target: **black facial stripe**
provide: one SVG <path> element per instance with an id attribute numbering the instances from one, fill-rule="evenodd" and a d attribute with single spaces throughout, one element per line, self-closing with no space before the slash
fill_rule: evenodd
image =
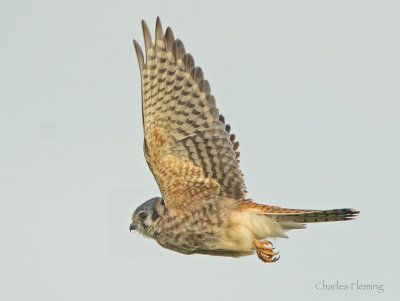
<path id="1" fill-rule="evenodd" d="M 145 224 L 145 219 L 141 219 L 141 224 L 144 229 L 147 229 L 148 227 L 149 226 Z"/>
<path id="2" fill-rule="evenodd" d="M 151 215 L 152 221 L 154 221 L 160 217 L 160 216 L 156 209 L 154 209 L 152 213 L 152 217 Z"/>

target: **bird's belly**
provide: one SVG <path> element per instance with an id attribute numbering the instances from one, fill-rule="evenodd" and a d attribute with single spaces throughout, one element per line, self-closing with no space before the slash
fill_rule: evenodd
<path id="1" fill-rule="evenodd" d="M 251 254 L 254 250 L 253 240 L 253 236 L 251 232 L 246 226 L 235 219 L 227 216 L 222 217 L 218 215 L 218 212 L 211 212 L 208 214 L 204 209 L 199 212 L 194 212 L 192 215 L 184 217 L 166 217 L 159 223 L 159 231 L 156 231 L 155 238 L 160 245 L 166 248 L 185 254 L 202 254 L 237 257 Z"/>

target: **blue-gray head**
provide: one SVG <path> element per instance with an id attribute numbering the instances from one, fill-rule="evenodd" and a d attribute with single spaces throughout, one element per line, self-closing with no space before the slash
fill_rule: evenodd
<path id="1" fill-rule="evenodd" d="M 130 231 L 135 230 L 141 233 L 146 236 L 152 236 L 153 232 L 153 226 L 157 223 L 159 218 L 165 213 L 165 205 L 163 200 L 159 197 L 154 197 L 141 205 L 137 208 L 133 214 L 132 218 L 132 222 L 129 227 Z"/>

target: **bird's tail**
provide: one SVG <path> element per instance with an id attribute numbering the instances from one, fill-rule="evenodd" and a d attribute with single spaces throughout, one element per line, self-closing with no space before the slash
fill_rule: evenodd
<path id="1" fill-rule="evenodd" d="M 277 221 L 284 222 L 307 223 L 329 222 L 334 221 L 342 221 L 351 220 L 355 219 L 359 212 L 359 211 L 349 208 L 340 209 L 322 210 L 314 210 L 292 209 L 283 208 L 272 206 L 263 205 L 254 203 L 248 200 L 244 206 L 246 210 L 250 210 L 258 213 L 264 215 L 268 216 L 275 217 Z"/>
<path id="2" fill-rule="evenodd" d="M 360 212 L 350 208 L 345 208 L 343 209 L 321 210 L 317 210 L 313 211 L 305 210 L 305 212 L 298 212 L 278 214 L 276 216 L 276 221 L 291 221 L 301 223 L 314 223 L 323 222 L 340 221 L 353 220 Z"/>

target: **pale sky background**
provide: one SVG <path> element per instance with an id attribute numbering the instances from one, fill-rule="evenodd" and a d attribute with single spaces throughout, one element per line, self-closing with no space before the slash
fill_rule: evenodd
<path id="1" fill-rule="evenodd" d="M 362 300 L 394 300 L 398 297 L 399 241 L 398 228 L 400 168 L 400 5 L 397 1 L 98 1 L 3 1 L 0 5 L 1 44 L 0 69 L 0 300 L 22 300 Z M 140 20 L 145 19 L 154 33 L 156 15 L 160 16 L 164 27 L 170 26 L 203 71 L 210 84 L 218 106 L 240 142 L 241 162 L 250 198 L 262 203 L 294 208 L 322 209 L 352 207 L 362 211 L 358 221 L 310 225 L 307 230 L 295 230 L 289 233 L 290 239 L 274 240 L 282 258 L 275 264 L 264 264 L 255 255 L 238 259 L 199 255 L 185 256 L 159 247 L 155 242 L 128 231 L 132 212 L 139 204 L 160 193 L 142 154 L 139 71 L 131 40 L 135 38 L 143 45 Z M 352 283 L 384 285 L 384 294 L 375 290 L 328 291 L 315 289 L 316 282 L 335 283 Z"/>

